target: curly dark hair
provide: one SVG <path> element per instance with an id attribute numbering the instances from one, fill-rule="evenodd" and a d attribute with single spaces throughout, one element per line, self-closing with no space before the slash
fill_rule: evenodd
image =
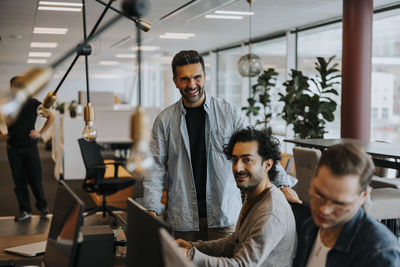
<path id="1" fill-rule="evenodd" d="M 182 66 L 192 64 L 200 63 L 202 67 L 203 72 L 205 73 L 205 66 L 203 57 L 196 51 L 194 50 L 184 50 L 182 51 L 181 51 L 175 55 L 172 61 L 172 66 L 173 76 L 176 77 L 176 67 L 178 66 Z"/>
<path id="2" fill-rule="evenodd" d="M 238 142 L 245 142 L 258 141 L 258 153 L 263 159 L 263 161 L 270 159 L 272 159 L 274 163 L 270 170 L 268 172 L 269 177 L 271 181 L 275 180 L 277 174 L 276 167 L 277 161 L 281 159 L 281 152 L 279 146 L 280 142 L 276 137 L 272 136 L 272 131 L 270 127 L 261 130 L 257 130 L 252 127 L 246 127 L 248 128 L 241 129 L 234 132 L 230 139 L 228 144 L 225 144 L 223 150 L 228 159 L 232 161 L 232 154 L 234 145 Z"/>

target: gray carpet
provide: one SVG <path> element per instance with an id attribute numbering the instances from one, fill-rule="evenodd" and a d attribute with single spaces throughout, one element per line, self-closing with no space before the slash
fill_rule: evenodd
<path id="1" fill-rule="evenodd" d="M 18 206 L 16 198 L 14 194 L 14 185 L 7 157 L 6 144 L 4 141 L 0 141 L 0 216 L 13 216 L 19 213 Z M 54 163 L 51 158 L 51 151 L 45 150 L 45 146 L 42 142 L 38 144 L 41 159 L 42 169 L 42 176 L 45 194 L 48 201 L 49 210 L 52 211 L 53 209 L 56 193 L 57 185 L 57 180 L 55 179 L 53 174 L 54 170 Z M 87 193 L 83 191 L 81 186 L 82 182 L 81 180 L 74 180 L 72 181 L 66 181 L 67 183 L 72 189 L 85 203 L 87 207 L 91 207 L 95 204 Z M 38 212 L 35 207 L 35 201 L 33 195 L 31 194 L 31 202 L 33 213 L 38 215 Z"/>

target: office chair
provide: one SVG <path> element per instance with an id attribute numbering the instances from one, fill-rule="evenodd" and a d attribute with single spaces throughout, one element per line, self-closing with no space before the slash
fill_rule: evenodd
<path id="1" fill-rule="evenodd" d="M 106 196 L 111 195 L 134 184 L 136 180 L 130 177 L 118 177 L 118 169 L 122 162 L 109 163 L 115 165 L 114 178 L 105 178 L 104 176 L 106 168 L 106 165 L 100 152 L 100 149 L 96 142 L 88 142 L 81 138 L 78 141 L 86 170 L 86 176 L 82 186 L 84 190 L 90 193 L 96 193 L 102 195 L 102 205 L 88 210 L 85 217 L 92 215 L 99 211 L 103 211 L 103 217 L 105 217 L 107 212 L 113 219 L 113 224 L 116 225 L 117 219 L 113 211 L 120 210 L 125 210 L 123 209 L 108 205 L 106 200 Z"/>
<path id="2" fill-rule="evenodd" d="M 297 193 L 300 199 L 306 204 L 310 204 L 309 193 L 309 187 L 320 158 L 321 156 L 321 151 L 319 150 L 309 148 L 297 147 L 293 147 L 293 153 L 296 170 L 296 175 L 298 182 L 293 188 Z"/>

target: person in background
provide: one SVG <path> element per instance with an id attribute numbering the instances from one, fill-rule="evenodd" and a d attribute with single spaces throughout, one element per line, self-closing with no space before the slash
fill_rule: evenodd
<path id="1" fill-rule="evenodd" d="M 271 129 L 260 131 L 251 128 L 247 128 L 234 133 L 224 151 L 227 158 L 232 160 L 232 169 L 236 182 L 237 187 L 245 193 L 246 198 L 236 225 L 235 233 L 224 238 L 212 241 L 199 241 L 191 243 L 180 239 L 176 241 L 179 245 L 187 250 L 186 255 L 200 266 L 291 266 L 295 253 L 297 236 L 294 217 L 290 206 L 282 192 L 275 187 L 272 182 L 277 177 L 276 164 L 280 158 L 279 141 L 271 135 Z"/>
<path id="2" fill-rule="evenodd" d="M 300 231 L 297 252 L 294 262 L 294 267 L 333 266 L 349 267 L 354 266 L 368 266 L 372 267 L 383 266 L 400 266 L 400 249 L 398 239 L 390 232 L 388 228 L 368 215 L 361 206 L 364 202 L 368 194 L 368 186 L 374 173 L 374 166 L 370 157 L 357 145 L 350 143 L 345 143 L 332 146 L 323 152 L 315 175 L 310 186 L 310 201 L 312 217 L 305 221 Z"/>
<path id="3" fill-rule="evenodd" d="M 232 233 L 242 205 L 240 191 L 236 188 L 228 160 L 224 157 L 223 146 L 235 130 L 243 128 L 247 126 L 246 120 L 240 110 L 226 101 L 218 99 L 206 94 L 205 89 L 206 75 L 203 57 L 194 50 L 180 52 L 174 56 L 172 62 L 173 80 L 182 97 L 179 101 L 163 110 L 156 119 L 153 125 L 150 147 L 154 156 L 155 166 L 150 174 L 143 182 L 144 190 L 144 206 L 153 214 L 161 215 L 164 207 L 160 201 L 165 184 L 168 195 L 166 217 L 175 232 L 175 236 L 186 240 L 215 239 Z M 300 201 L 295 193 L 291 188 L 298 180 L 287 175 L 281 166 L 277 163 L 278 175 L 274 182 L 276 186 L 286 186 L 284 189 L 291 201 Z"/>
<path id="4" fill-rule="evenodd" d="M 43 127 L 39 131 L 34 128 L 37 116 L 36 108 L 42 103 L 33 98 L 29 98 L 20 111 L 17 118 L 8 128 L 8 133 L 4 133 L 0 131 L 1 138 L 7 141 L 7 153 L 12 175 L 15 185 L 14 190 L 18 203 L 20 213 L 15 217 L 15 221 L 21 221 L 28 220 L 32 217 L 32 212 L 28 187 L 29 185 L 36 200 L 36 207 L 40 212 L 41 218 L 45 218 L 49 212 L 42 182 L 42 174 L 40 158 L 37 145 L 37 140 L 47 131 L 54 121 L 54 115 L 50 112 Z M 20 77 L 16 76 L 10 80 L 10 86 L 11 90 L 18 90 L 18 85 Z"/>

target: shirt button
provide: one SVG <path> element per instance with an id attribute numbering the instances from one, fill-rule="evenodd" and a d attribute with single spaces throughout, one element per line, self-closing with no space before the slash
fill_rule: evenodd
<path id="1" fill-rule="evenodd" d="M 191 203 L 194 205 L 196 205 L 196 202 Z"/>

